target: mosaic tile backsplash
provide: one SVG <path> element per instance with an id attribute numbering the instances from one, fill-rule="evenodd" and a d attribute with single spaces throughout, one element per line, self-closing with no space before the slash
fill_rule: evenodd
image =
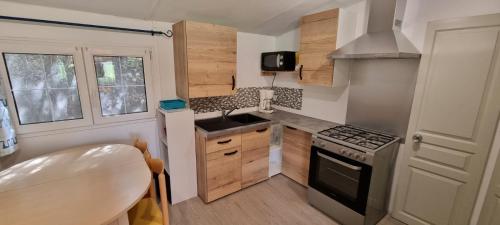
<path id="1" fill-rule="evenodd" d="M 245 88 L 238 88 L 235 94 L 231 96 L 205 97 L 206 98 L 190 98 L 190 108 L 196 113 L 204 113 L 225 110 L 236 108 L 244 108 L 255 107 L 259 105 L 259 89 L 270 89 L 274 90 L 274 99 L 272 103 L 274 105 L 300 110 L 302 107 L 302 99 L 303 89 L 280 87 L 249 87 Z"/>

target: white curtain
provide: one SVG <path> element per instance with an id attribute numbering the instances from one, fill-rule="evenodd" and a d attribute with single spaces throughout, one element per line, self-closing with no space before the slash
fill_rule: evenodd
<path id="1" fill-rule="evenodd" d="M 12 123 L 10 117 L 9 110 L 8 110 L 5 98 L 1 98 L 0 101 L 0 157 L 8 155 L 14 153 L 17 149 L 17 143 L 16 134 Z M 0 85 L 0 97 L 5 97 L 1 84 Z"/>

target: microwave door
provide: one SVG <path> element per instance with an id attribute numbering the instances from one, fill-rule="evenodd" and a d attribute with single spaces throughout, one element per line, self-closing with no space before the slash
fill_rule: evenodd
<path id="1" fill-rule="evenodd" d="M 264 68 L 268 70 L 275 70 L 278 68 L 279 62 L 279 57 L 277 57 L 277 54 L 268 54 L 264 56 L 263 61 Z"/>

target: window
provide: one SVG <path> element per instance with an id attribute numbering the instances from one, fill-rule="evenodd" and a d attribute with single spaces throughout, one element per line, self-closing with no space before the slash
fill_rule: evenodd
<path id="1" fill-rule="evenodd" d="M 150 50 L 145 48 L 84 48 L 65 44 L 12 41 L 7 40 L 0 43 L 0 73 L 2 80 L 0 84 L 5 90 L 6 100 L 18 133 L 26 133 L 53 130 L 97 124 L 149 118 L 154 118 L 153 104 L 148 100 L 152 99 L 151 67 Z"/>
<path id="2" fill-rule="evenodd" d="M 60 129 L 92 125 L 92 116 L 81 48 L 70 45 L 6 40 L 2 40 L 0 44 L 0 73 L 8 107 L 17 132 L 26 133 Z"/>
<path id="3" fill-rule="evenodd" d="M 87 75 L 89 87 L 92 93 L 91 100 L 93 111 L 93 118 L 95 123 L 107 123 L 127 120 L 149 118 L 154 117 L 154 111 L 151 102 L 147 101 L 152 99 L 151 89 L 152 85 L 150 75 L 151 71 L 150 50 L 143 48 L 138 48 L 118 47 L 116 48 L 89 48 L 85 50 L 84 56 L 86 65 L 93 65 L 87 67 Z"/>
<path id="4" fill-rule="evenodd" d="M 139 57 L 113 56 L 94 56 L 94 60 L 100 101 L 101 113 L 102 116 L 107 116 L 129 114 L 133 113 L 148 112 L 144 72 L 143 58 Z"/>
<path id="5" fill-rule="evenodd" d="M 18 115 L 20 125 L 78 119 L 83 119 L 83 115 L 78 91 L 76 74 L 72 55 L 27 54 L 5 53 L 3 55 L 7 69 L 10 85 Z"/>

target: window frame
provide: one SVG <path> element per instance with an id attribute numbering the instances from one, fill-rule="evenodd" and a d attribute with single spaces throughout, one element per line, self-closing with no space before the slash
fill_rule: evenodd
<path id="1" fill-rule="evenodd" d="M 89 97 L 89 90 L 87 84 L 87 77 L 81 48 L 75 45 L 54 43 L 49 42 L 19 41 L 1 40 L 0 47 L 0 72 L 3 85 L 5 92 L 6 98 L 13 123 L 17 133 L 22 134 L 54 130 L 88 126 L 93 124 L 91 105 Z M 76 119 L 28 124 L 20 124 L 18 111 L 16 107 L 6 63 L 3 55 L 4 53 L 19 54 L 39 54 L 62 55 L 71 55 L 73 58 L 76 79 L 82 114 L 82 119 Z"/>
<path id="2" fill-rule="evenodd" d="M 154 89 L 152 81 L 152 60 L 151 58 L 152 50 L 149 48 L 131 47 L 98 47 L 94 46 L 84 48 L 84 53 L 85 67 L 90 95 L 94 124 L 101 124 L 121 122 L 128 120 L 137 120 L 151 118 L 155 118 L 155 108 Z M 120 114 L 108 116 L 103 116 L 102 112 L 98 86 L 97 81 L 97 76 L 95 67 L 94 56 L 133 57 L 140 57 L 143 59 L 144 75 L 144 81 L 146 94 L 147 108 L 147 112 L 142 112 L 127 114 Z"/>

